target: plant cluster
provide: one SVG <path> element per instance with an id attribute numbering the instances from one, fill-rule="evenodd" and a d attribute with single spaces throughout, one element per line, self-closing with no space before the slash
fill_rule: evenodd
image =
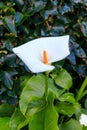
<path id="1" fill-rule="evenodd" d="M 79 122 L 79 118 L 81 113 L 87 114 L 87 89 L 86 91 L 87 83 L 87 32 L 87 0 L 65 0 L 67 1 L 61 0 L 6 0 L 4 1 L 0 1 L 0 105 L 0 130 L 6 129 L 7 130 L 17 130 L 28 129 L 28 123 L 30 130 L 42 130 L 43 128 L 46 130 L 70 130 L 68 129 L 77 130 L 75 129 L 82 130 L 86 130 L 87 128 L 86 126 L 82 126 Z M 51 72 L 48 77 L 47 84 L 48 82 L 48 95 L 46 101 L 44 96 L 46 79 L 46 74 L 33 74 L 22 61 L 22 60 L 17 57 L 13 52 L 13 47 L 19 46 L 27 42 L 37 38 L 44 37 L 49 37 L 62 36 L 64 35 L 70 35 L 69 45 L 70 49 L 70 55 L 64 60 L 53 63 L 56 69 Z"/>

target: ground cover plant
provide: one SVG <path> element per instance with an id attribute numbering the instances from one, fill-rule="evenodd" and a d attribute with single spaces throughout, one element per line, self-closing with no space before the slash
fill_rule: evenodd
<path id="1" fill-rule="evenodd" d="M 87 8 L 87 4 L 86 0 L 52 0 L 7 0 L 3 1 L 0 1 L 0 130 L 5 130 L 3 129 L 12 130 L 50 130 L 70 130 L 68 129 L 77 130 L 87 130 L 87 122 L 83 123 L 80 119 L 85 118 L 85 121 L 87 117 L 84 117 L 87 113 L 87 52 Z M 55 69 L 50 72 L 48 76 L 45 72 L 36 74 L 31 72 L 25 63 L 13 52 L 13 48 L 22 45 L 27 42 L 38 38 L 45 37 L 53 37 L 64 36 L 66 35 L 70 35 L 69 42 L 69 48 L 70 54 L 66 58 L 61 60 L 54 63 Z M 46 80 L 48 85 L 48 95 L 46 101 L 44 96 Z"/>

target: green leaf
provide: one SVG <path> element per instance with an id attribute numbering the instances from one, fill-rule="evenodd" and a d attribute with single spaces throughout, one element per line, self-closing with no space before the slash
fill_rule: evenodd
<path id="1" fill-rule="evenodd" d="M 86 7 L 87 5 L 87 1 L 85 0 L 83 0 L 83 3 Z"/>
<path id="2" fill-rule="evenodd" d="M 61 130 L 82 130 L 82 126 L 80 124 L 77 120 L 72 119 L 70 120 L 69 121 L 65 123 L 60 125 L 59 128 Z"/>
<path id="3" fill-rule="evenodd" d="M 83 126 L 82 130 L 87 130 L 87 126 Z"/>
<path id="4" fill-rule="evenodd" d="M 5 7 L 4 3 L 2 2 L 0 2 L 0 9 L 4 9 Z"/>
<path id="5" fill-rule="evenodd" d="M 42 17 L 46 20 L 48 19 L 50 15 L 55 16 L 58 14 L 57 9 L 56 8 L 52 8 L 54 9 L 42 11 L 41 13 Z"/>
<path id="6" fill-rule="evenodd" d="M 39 111 L 40 111 L 45 108 L 47 104 L 45 100 L 44 99 L 44 98 L 40 99 L 36 101 L 32 101 L 31 103 L 29 103 L 26 113 L 26 118 L 28 118 L 30 120 L 33 115 Z M 34 100 L 34 98 L 32 99 Z"/>
<path id="7" fill-rule="evenodd" d="M 56 88 L 54 84 L 54 82 L 52 78 L 49 78 L 48 81 L 48 91 L 52 91 L 58 99 L 59 95 L 60 97 L 60 94 L 59 89 Z"/>
<path id="8" fill-rule="evenodd" d="M 60 11 L 62 15 L 66 13 L 68 13 L 72 11 L 72 6 L 69 5 L 64 2 L 62 5 L 62 6 L 59 7 L 59 11 Z"/>
<path id="9" fill-rule="evenodd" d="M 11 52 L 13 52 L 12 49 L 13 48 L 12 43 L 8 40 L 4 40 L 4 45 L 7 50 Z M 10 55 L 14 55 L 14 59 L 15 59 L 15 55 L 13 54 L 8 54 L 10 57 Z M 8 36 L 10 37 L 10 35 L 14 35 L 16 34 L 11 34 L 11 32 Z M 14 38 L 15 38 L 15 37 L 14 36 Z"/>
<path id="10" fill-rule="evenodd" d="M 0 26 L 0 37 L 2 37 L 4 33 L 4 30 L 2 26 Z M 0 20 L 0 25 L 3 25 L 2 20 Z"/>
<path id="11" fill-rule="evenodd" d="M 81 25 L 81 29 L 84 36 L 87 37 L 87 21 L 82 21 Z"/>
<path id="12" fill-rule="evenodd" d="M 3 21 L 4 23 L 4 25 L 10 32 L 15 34 L 16 36 L 16 33 L 17 35 L 16 28 L 11 17 L 4 17 Z"/>
<path id="13" fill-rule="evenodd" d="M 4 63 L 8 66 L 12 67 L 16 67 L 16 62 L 15 64 L 16 56 L 13 54 L 9 54 L 7 55 L 6 55 L 4 59 Z M 13 71 L 14 69 L 15 68 L 10 69 Z M 17 73 L 15 69 L 16 75 Z M 8 71 L 9 71 L 9 70 L 8 69 Z"/>
<path id="14" fill-rule="evenodd" d="M 45 5 L 45 2 L 41 1 L 37 1 L 39 2 L 34 2 L 35 9 L 34 7 L 35 12 L 37 12 L 43 9 L 44 9 Z"/>
<path id="15" fill-rule="evenodd" d="M 25 118 L 22 114 L 19 109 L 15 109 L 15 111 L 12 116 L 10 120 L 10 130 L 20 130 L 20 129 L 28 124 L 28 119 Z"/>
<path id="16" fill-rule="evenodd" d="M 77 48 L 73 51 L 75 51 L 75 55 L 80 58 L 86 57 L 86 54 L 84 50 L 80 47 Z"/>
<path id="17" fill-rule="evenodd" d="M 5 117 L 1 118 L 0 116 L 0 130 L 10 130 L 9 124 L 10 118 L 9 117 Z"/>
<path id="18" fill-rule="evenodd" d="M 56 111 L 54 106 L 53 105 L 53 100 L 54 96 L 52 92 L 50 92 L 48 99 L 49 97 L 48 102 L 48 103 L 47 107 L 46 107 L 37 113 L 33 115 L 33 116 L 30 121 L 29 128 L 29 130 L 58 130 L 58 124 L 57 126 L 58 119 L 58 115 Z"/>
<path id="19" fill-rule="evenodd" d="M 70 92 L 62 94 L 59 98 L 60 101 L 66 101 L 70 103 L 75 103 L 76 102 L 74 96 L 74 94 L 72 93 L 68 93 Z"/>
<path id="20" fill-rule="evenodd" d="M 48 78 L 48 91 L 50 91 L 54 93 L 55 97 L 55 99 L 61 100 L 63 99 L 61 99 L 63 94 L 65 91 L 65 89 L 60 89 L 56 87 L 52 78 Z M 73 98 L 75 97 L 71 97 Z M 75 99 L 71 99 L 73 100 Z M 54 75 L 54 77 L 55 77 L 55 76 Z M 67 94 L 67 96 L 68 96 L 68 95 Z M 66 99 L 65 98 L 65 100 L 66 100 Z"/>
<path id="21" fill-rule="evenodd" d="M 61 87 L 65 89 L 69 89 L 72 85 L 72 78 L 68 72 L 66 70 L 62 69 L 61 69 L 58 76 L 57 74 L 56 77 L 54 79 L 56 84 Z"/>
<path id="22" fill-rule="evenodd" d="M 7 116 L 11 116 L 14 110 L 15 109 L 6 103 L 2 103 L 4 104 L 0 105 L 0 117 L 3 116 L 3 117 Z"/>
<path id="23" fill-rule="evenodd" d="M 23 21 L 23 14 L 19 12 L 16 12 L 15 17 L 14 15 L 15 19 L 15 22 L 18 27 L 19 24 L 20 26 Z"/>
<path id="24" fill-rule="evenodd" d="M 52 29 L 50 34 L 54 36 L 57 36 L 58 34 L 61 35 L 62 35 L 62 34 L 65 29 L 63 26 L 54 26 L 56 27 L 52 27 L 54 28 Z"/>
<path id="25" fill-rule="evenodd" d="M 77 113 L 76 114 L 81 111 L 81 108 L 79 104 L 77 103 L 73 104 L 65 102 L 57 102 L 55 105 L 55 107 L 58 113 L 69 116 L 70 118 L 73 114 Z"/>
<path id="26" fill-rule="evenodd" d="M 85 102 L 84 105 L 87 110 L 87 98 L 85 98 Z"/>
<path id="27" fill-rule="evenodd" d="M 3 76 L 1 78 L 3 83 L 7 88 L 12 89 L 13 82 L 12 77 L 9 73 L 10 72 L 5 71 L 4 70 L 0 76 Z"/>
<path id="28" fill-rule="evenodd" d="M 18 6 L 18 7 L 22 7 L 24 4 L 23 0 L 14 0 L 15 2 Z"/>
<path id="29" fill-rule="evenodd" d="M 71 52 L 69 56 L 68 55 L 68 59 L 72 65 L 76 65 L 76 60 L 74 52 Z"/>
<path id="30" fill-rule="evenodd" d="M 21 94 L 19 103 L 21 112 L 24 114 L 25 114 L 28 107 L 28 104 L 32 102 L 33 100 L 37 100 L 43 97 L 45 89 L 45 79 L 44 75 L 40 74 L 38 75 L 35 76 L 35 75 L 30 78 L 29 81 L 26 82 L 26 81 L 25 80 L 26 84 L 25 82 L 25 86 Z"/>

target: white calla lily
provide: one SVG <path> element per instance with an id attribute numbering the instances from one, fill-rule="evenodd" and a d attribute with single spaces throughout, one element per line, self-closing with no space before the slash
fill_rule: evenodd
<path id="1" fill-rule="evenodd" d="M 39 38 L 35 40 L 33 40 L 22 45 L 18 47 L 13 48 L 13 52 L 19 57 L 22 59 L 22 60 L 28 67 L 33 73 L 37 73 L 42 72 L 53 70 L 55 68 L 51 63 L 64 59 L 65 57 L 69 55 L 69 48 L 68 44 L 69 40 L 69 35 L 65 35 L 67 36 L 53 37 L 47 37 Z M 44 61 L 45 60 L 47 61 Z"/>
<path id="2" fill-rule="evenodd" d="M 80 119 L 80 124 L 87 126 L 87 115 L 85 114 L 81 114 Z"/>

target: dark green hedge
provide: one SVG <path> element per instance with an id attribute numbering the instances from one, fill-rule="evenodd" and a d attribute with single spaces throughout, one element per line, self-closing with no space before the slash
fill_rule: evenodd
<path id="1" fill-rule="evenodd" d="M 18 101 L 18 98 L 20 94 L 20 90 L 19 85 L 21 76 L 27 75 L 31 75 L 32 73 L 28 71 L 27 67 L 23 64 L 24 63 L 13 54 L 12 49 L 13 47 L 18 46 L 25 43 L 26 42 L 36 38 L 42 37 L 53 36 L 70 35 L 70 48 L 71 54 L 68 56 L 66 62 L 65 60 L 64 67 L 71 73 L 73 80 L 73 84 L 78 88 L 80 83 L 82 82 L 84 78 L 87 74 L 87 21 L 87 1 L 85 0 L 65 0 L 67 1 L 61 0 L 7 0 L 0 2 L 0 99 L 1 103 L 6 102 L 6 101 L 11 104 L 16 105 L 17 105 Z M 72 90 L 76 92 L 76 89 Z"/>

